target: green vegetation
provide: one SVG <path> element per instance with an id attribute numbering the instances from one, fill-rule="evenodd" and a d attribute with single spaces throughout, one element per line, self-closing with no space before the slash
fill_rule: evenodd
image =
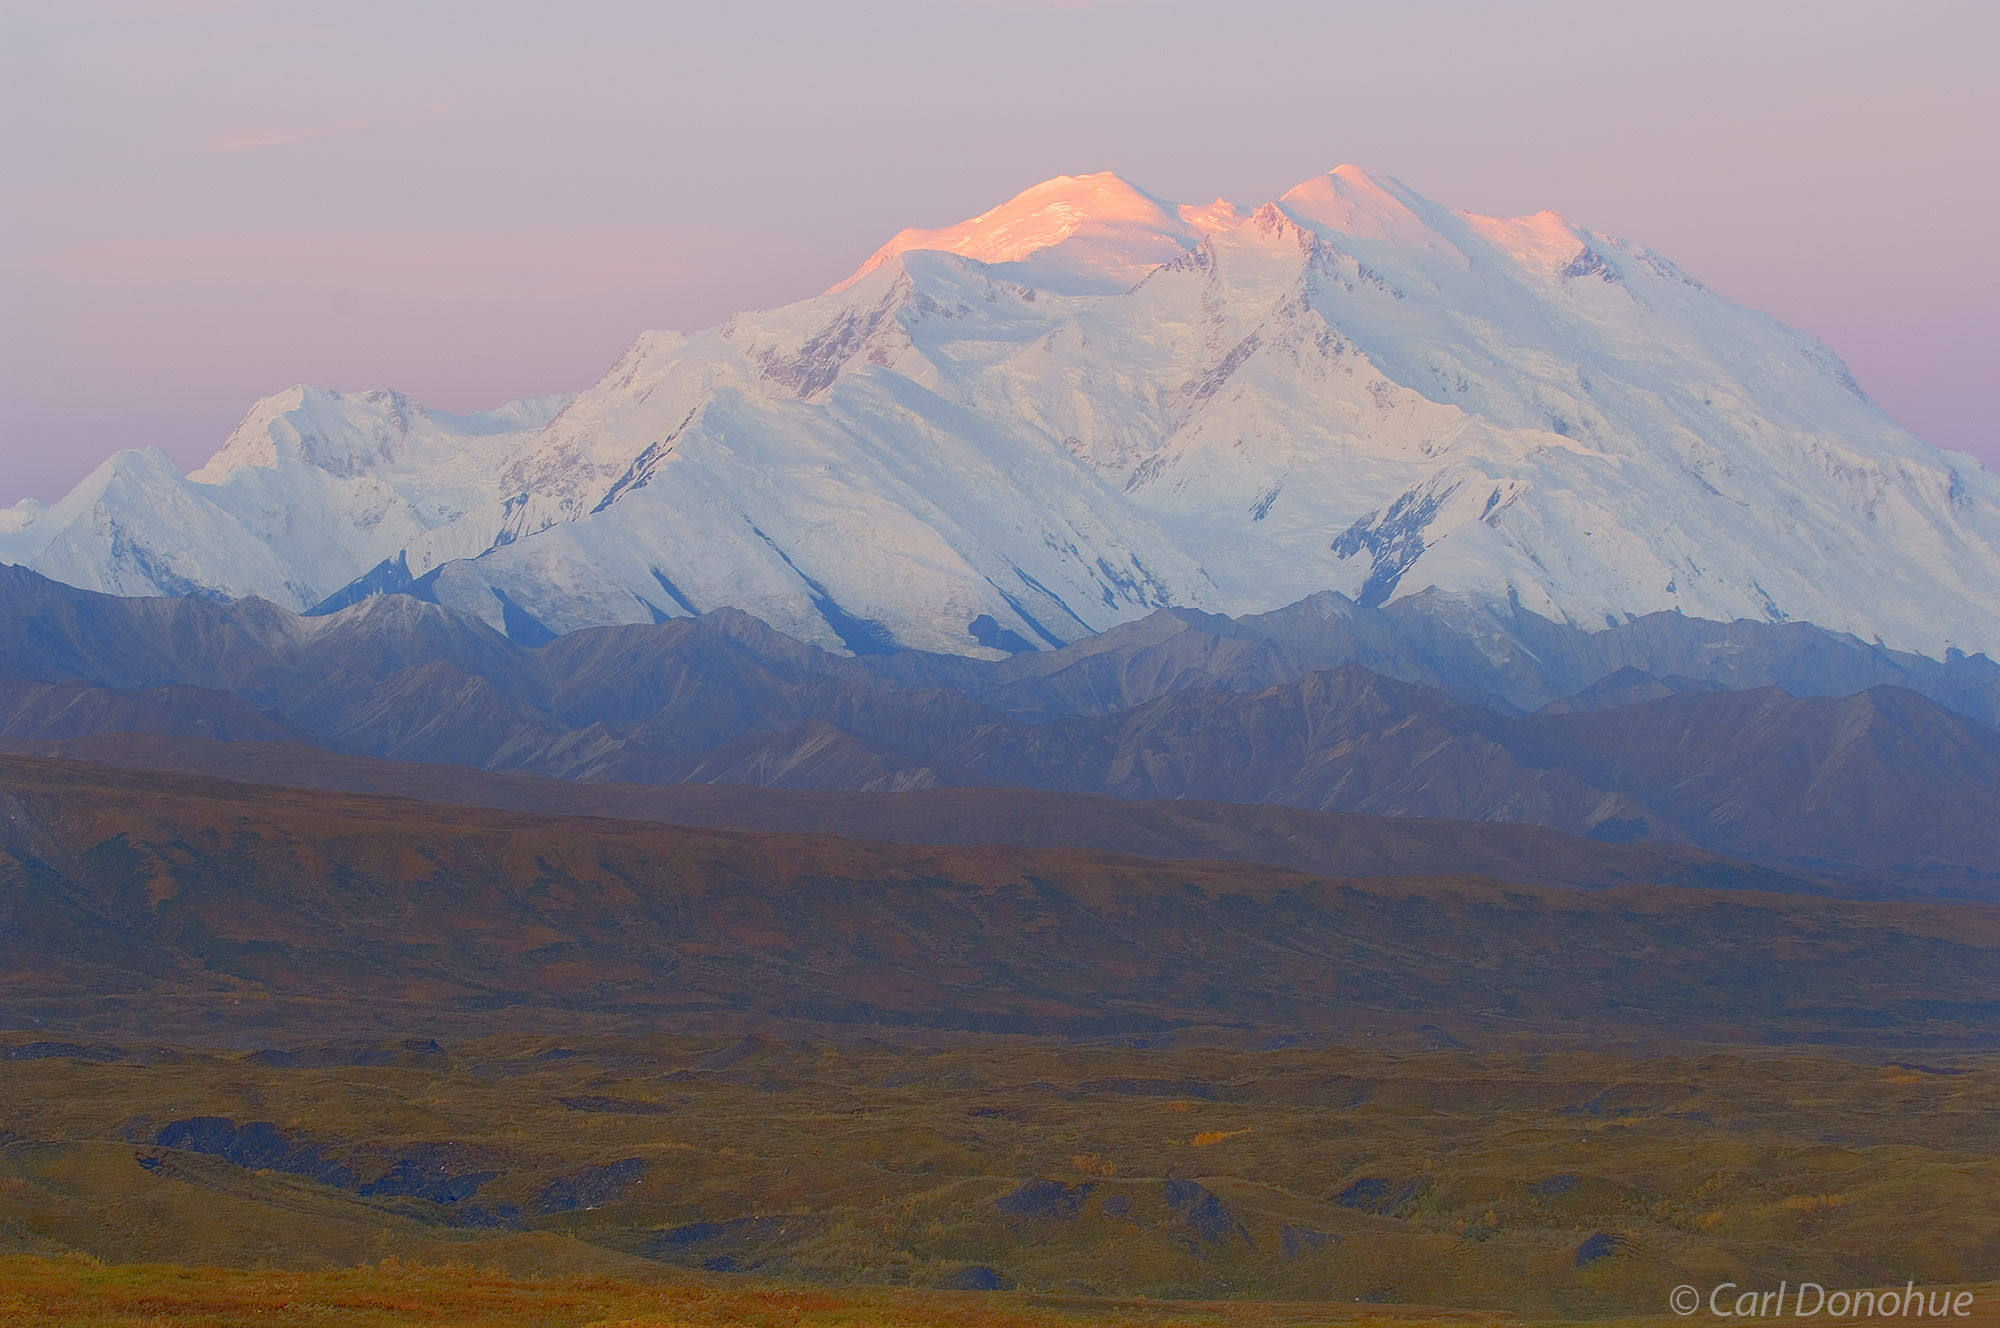
<path id="1" fill-rule="evenodd" d="M 903 1292 L 843 1292 L 765 1285 L 727 1285 L 716 1279 L 684 1277 L 653 1284 L 602 1278 L 517 1279 L 495 1269 L 415 1265 L 389 1260 L 375 1266 L 312 1273 L 248 1272 L 155 1265 L 107 1266 L 91 1260 L 0 1256 L 0 1315 L 13 1328 L 156 1328 L 244 1328 L 271 1323 L 344 1328 L 717 1328 L 930 1328 L 945 1324 L 984 1328 L 1234 1328 L 1251 1324 L 1280 1328 L 1336 1323 L 1346 1328 L 1409 1328 L 1420 1323 L 1472 1327 L 1514 1322 L 1499 1316 L 1452 1311 L 1286 1305 L 1105 1303 L 1070 1297 Z"/>
<path id="2" fill-rule="evenodd" d="M 1257 1050 L 1193 1034 L 1153 1047 L 956 1036 L 946 1043 L 774 1038 L 488 1037 L 443 1046 L 399 1039 L 246 1052 L 41 1041 L 15 1034 L 0 1051 L 0 1250 L 148 1263 L 321 1271 L 382 1263 L 493 1269 L 465 1293 L 510 1279 L 585 1278 L 606 1322 L 737 1322 L 712 1305 L 645 1319 L 632 1299 L 697 1272 L 733 1306 L 769 1279 L 828 1287 L 1013 1287 L 970 1299 L 992 1323 L 1035 1322 L 1022 1295 L 1442 1305 L 1552 1319 L 1653 1313 L 1676 1282 L 1814 1280 L 1833 1286 L 1990 1279 L 2000 1225 L 2000 1057 L 1866 1062 L 1813 1053 L 1697 1053 L 1636 1059 L 1562 1047 L 1463 1049 L 1408 1035 Z M 75 1296 L 100 1283 L 110 1305 L 125 1273 L 59 1262 L 31 1266 Z M 537 1307 L 538 1281 L 504 1322 L 585 1322 Z M 325 1274 L 326 1294 L 417 1273 Z M 842 1317 L 864 1301 L 827 1300 L 828 1323 L 906 1321 Z M 253 1121 L 275 1127 L 260 1145 L 237 1137 Z M 226 1118 L 203 1139 L 176 1121 Z M 270 1275 L 243 1295 L 276 1295 Z"/>
<path id="3" fill-rule="evenodd" d="M 2000 1275 L 2000 1055 L 1993 1047 L 2000 913 L 1973 902 L 1843 899 L 1635 881 L 1590 891 L 1468 874 L 1355 878 L 1340 866 L 1402 847 L 1378 838 L 1325 840 L 1325 871 L 1058 848 L 937 847 L 449 806 L 19 759 L 0 765 L 0 1052 L 0 1324 L 840 1324 L 1272 1323 L 1657 1317 L 1674 1285 L 1946 1286 Z"/>
<path id="4" fill-rule="evenodd" d="M 13 1328 L 247 1328 L 278 1322 L 303 1328 L 758 1328 L 1259 1328 L 1420 1328 L 1535 1328 L 1550 1321 L 1444 1308 L 1267 1302 L 1159 1302 L 1008 1293 L 828 1290 L 687 1276 L 648 1282 L 598 1277 L 518 1278 L 493 1268 L 410 1264 L 391 1259 L 372 1266 L 311 1272 L 251 1271 L 160 1265 L 106 1265 L 91 1259 L 0 1255 L 0 1315 Z M 2000 1321 L 2000 1284 L 1973 1285 L 1972 1314 L 1950 1321 L 1968 1328 L 1990 1328 Z M 1598 1328 L 1666 1328 L 1689 1320 L 1652 1315 L 1594 1321 Z M 1849 1325 L 1879 1325 L 1882 1319 L 1846 1319 Z"/>

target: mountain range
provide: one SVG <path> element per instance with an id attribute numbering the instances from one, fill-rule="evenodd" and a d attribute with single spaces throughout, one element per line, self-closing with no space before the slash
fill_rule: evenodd
<path id="1" fill-rule="evenodd" d="M 689 335 L 650 332 L 588 390 L 452 416 L 389 392 L 289 391 L 260 403 L 208 464 L 185 476 L 159 451 L 120 452 L 63 500 L 0 512 L 0 1261 L 94 1279 L 156 1316 L 155 1284 L 212 1286 L 216 1265 L 409 1268 L 418 1255 L 492 1320 L 497 1259 L 543 1275 L 769 1277 L 762 1320 L 840 1305 L 806 1284 L 938 1286 L 959 1297 L 1014 1288 L 1025 1311 L 1155 1313 L 1161 1296 L 1237 1300 L 1230 1322 L 1305 1323 L 1333 1303 L 1656 1316 L 1663 1284 L 1959 1285 L 1994 1273 L 2000 953 L 2000 634 L 2000 479 L 1897 428 L 1817 342 L 1727 302 L 1649 251 L 1545 215 L 1505 220 L 1442 209 L 1394 183 L 1344 167 L 1258 207 L 1167 204 L 1113 176 L 1059 177 L 960 225 L 903 232 L 822 296 Z M 342 1271 L 337 1291 L 288 1280 L 272 1312 L 371 1296 Z M 577 1280 L 535 1283 L 575 1312 Z"/>
<path id="2" fill-rule="evenodd" d="M 0 514 L 0 558 L 82 587 L 129 595 L 257 596 L 293 611 L 331 611 L 385 591 L 441 603 L 531 646 L 583 627 L 655 623 L 736 607 L 800 641 L 854 656 L 904 649 L 985 658 L 1056 648 L 1169 607 L 1243 617 L 1331 591 L 1368 610 L 1438 590 L 1485 611 L 1595 630 L 1670 612 L 1713 621 L 1806 622 L 1928 657 L 2000 647 L 2000 479 L 1913 437 L 1876 409 L 1824 345 L 1719 296 L 1653 252 L 1544 213 L 1506 220 L 1447 209 L 1361 169 L 1344 166 L 1260 206 L 1169 204 L 1110 174 L 1054 178 L 958 226 L 903 232 L 827 293 L 693 334 L 647 332 L 586 391 L 462 417 L 431 411 L 395 393 L 292 390 L 260 402 L 210 462 L 186 477 L 159 451 L 120 452 L 54 505 L 25 502 Z"/>
<path id="3" fill-rule="evenodd" d="M 1170 610 L 1063 649 L 986 661 L 912 653 L 853 658 L 797 641 L 734 609 L 656 624 L 578 630 L 533 648 L 454 610 L 391 594 L 328 615 L 300 616 L 261 601 L 111 597 L 0 568 L 0 736 L 26 752 L 135 733 L 554 777 L 596 786 L 697 784 L 885 793 L 946 788 L 1018 789 L 1542 826 L 1601 841 L 1687 845 L 1772 869 L 1835 879 L 1846 892 L 1992 895 L 2000 886 L 2000 732 L 1994 728 L 1995 666 L 1981 655 L 1932 662 L 1803 625 L 1713 624 L 1672 614 L 1590 634 L 1523 614 L 1501 646 L 1453 627 L 1464 604 L 1434 596 L 1371 609 L 1324 597 L 1275 614 L 1230 620 Z M 1598 668 L 1608 672 L 1550 700 L 1565 671 Z M 262 778 L 312 784 L 280 763 Z M 1533 659 L 1539 673 L 1496 666 Z"/>

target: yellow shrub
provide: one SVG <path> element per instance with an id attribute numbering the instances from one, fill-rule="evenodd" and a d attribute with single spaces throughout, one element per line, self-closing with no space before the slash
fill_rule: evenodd
<path id="1" fill-rule="evenodd" d="M 1781 1207 L 1793 1211 L 1816 1211 L 1830 1209 L 1842 1206 L 1846 1201 L 1844 1196 L 1833 1194 L 1790 1196 L 1781 1201 Z"/>

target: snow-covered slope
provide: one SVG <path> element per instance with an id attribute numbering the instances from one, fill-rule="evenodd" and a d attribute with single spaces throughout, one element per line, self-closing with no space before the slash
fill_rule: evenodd
<path id="1" fill-rule="evenodd" d="M 297 609 L 316 603 L 429 531 L 497 498 L 497 467 L 560 411 L 567 397 L 512 402 L 496 410 L 462 417 L 432 412 L 394 392 L 339 393 L 296 387 L 258 402 L 207 465 L 186 476 L 157 448 L 118 452 L 56 504 L 24 503 L 0 513 L 0 561 L 15 562 L 84 588 L 129 595 L 212 593 L 234 598 L 255 595 Z"/>
<path id="2" fill-rule="evenodd" d="M 976 385 L 982 407 L 1026 418 L 1107 475 L 1205 566 L 1232 606 L 1288 601 L 1331 585 L 1368 604 L 1431 586 L 1518 598 L 1540 613 L 1590 624 L 1657 609 L 1713 618 L 1799 618 L 1925 650 L 2000 644 L 2000 483 L 1969 459 L 1944 455 L 1888 421 L 1819 343 L 1721 299 L 1649 251 L 1574 227 L 1553 213 L 1506 221 L 1452 212 L 1347 166 L 1297 188 L 1115 299 L 1101 302 Z"/>
<path id="3" fill-rule="evenodd" d="M 1433 586 L 1592 626 L 1662 609 L 1708 618 L 1805 619 L 1912 650 L 2000 650 L 2000 482 L 1969 459 L 1939 452 L 1886 419 L 1818 342 L 1720 298 L 1655 254 L 1546 214 L 1505 220 L 1452 211 L 1349 166 L 1255 208 L 1169 204 L 1109 175 L 1055 178 L 955 227 L 902 232 L 828 293 L 696 334 L 648 333 L 576 400 L 451 421 L 389 395 L 292 394 L 265 402 L 209 466 L 182 481 L 159 454 L 123 453 L 58 505 L 0 513 L 0 557 L 97 589 L 255 592 L 301 608 L 398 588 L 468 609 L 520 636 L 736 606 L 824 646 L 989 653 L 1068 640 L 1169 604 L 1247 613 L 1334 588 L 1372 605 Z"/>

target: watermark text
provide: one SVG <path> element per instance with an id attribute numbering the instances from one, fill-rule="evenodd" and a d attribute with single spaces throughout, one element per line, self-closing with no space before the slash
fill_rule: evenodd
<path id="1" fill-rule="evenodd" d="M 1705 1311 L 1712 1317 L 1730 1319 L 1780 1319 L 1969 1318 L 1975 1296 L 1971 1290 L 1942 1290 L 1917 1287 L 1913 1282 L 1900 1289 L 1830 1290 L 1817 1282 L 1781 1283 L 1774 1289 L 1746 1289 L 1731 1281 L 1716 1285 L 1704 1294 L 1700 1288 L 1686 1283 L 1673 1289 L 1668 1298 L 1673 1313 L 1686 1317 Z"/>

